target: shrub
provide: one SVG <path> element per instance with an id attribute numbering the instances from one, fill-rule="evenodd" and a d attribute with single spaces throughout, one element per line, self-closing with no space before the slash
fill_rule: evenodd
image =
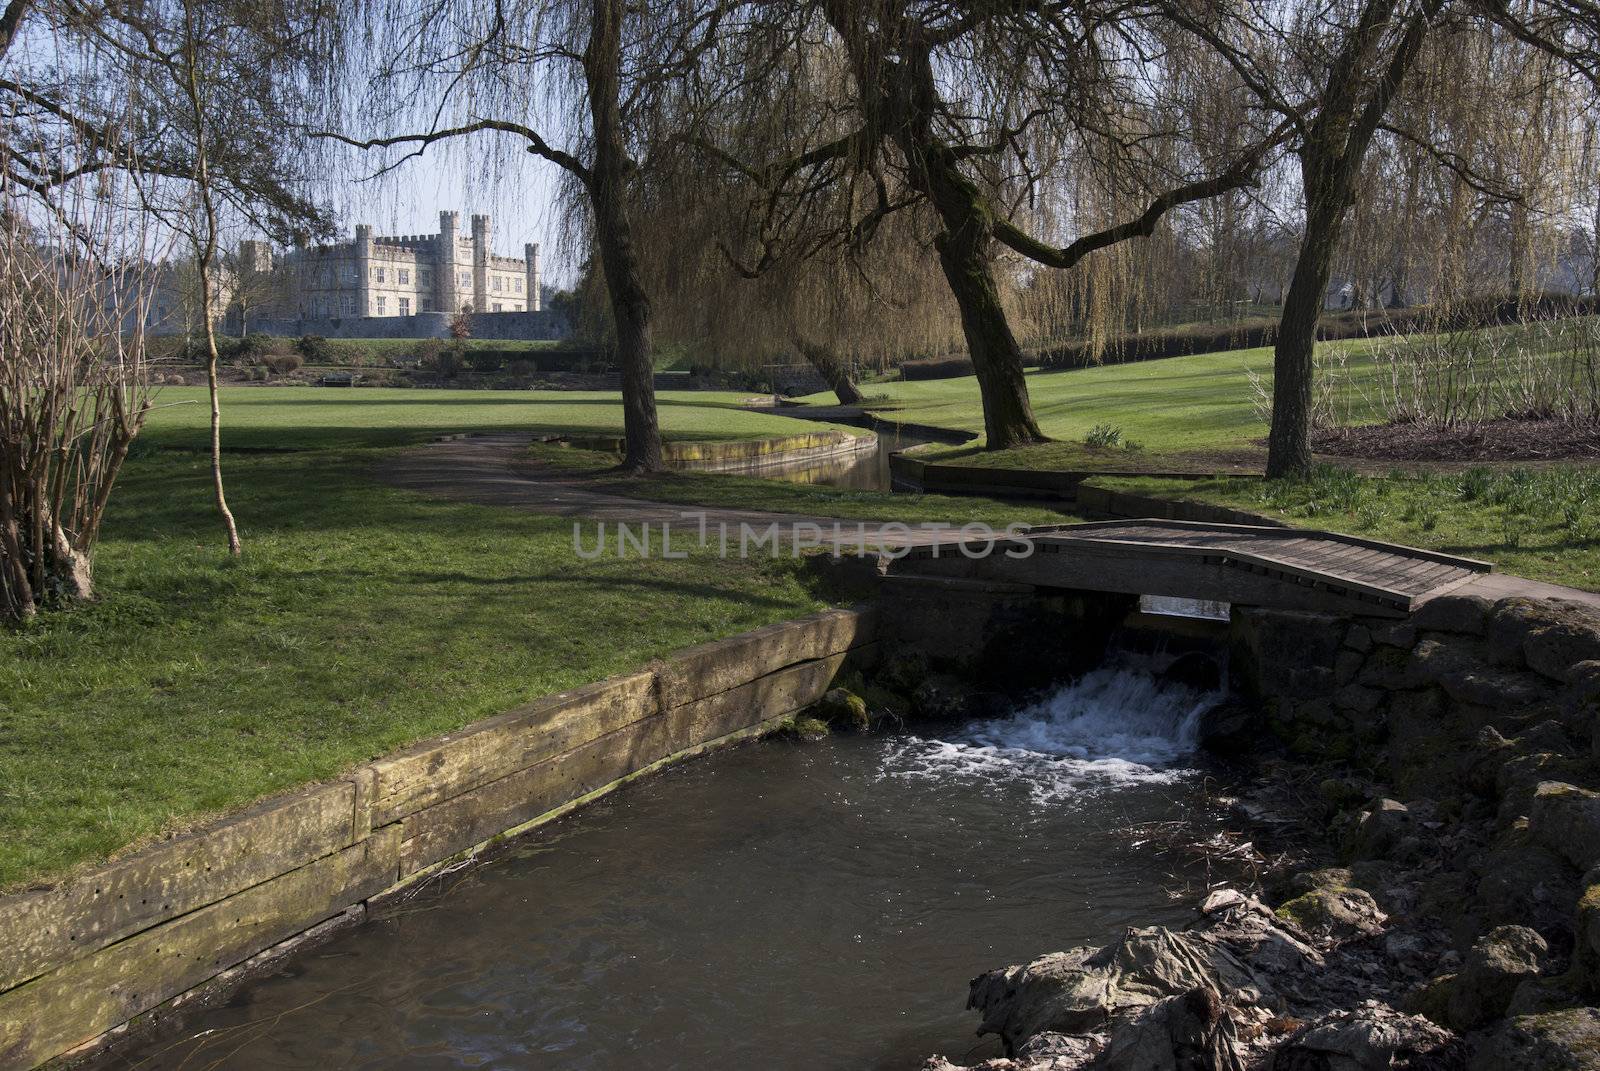
<path id="1" fill-rule="evenodd" d="M 325 337 L 317 335 L 307 334 L 296 341 L 295 348 L 307 363 L 325 365 L 335 363 L 335 349 Z"/>
<path id="2" fill-rule="evenodd" d="M 504 355 L 502 351 L 487 349 L 469 350 L 466 355 L 466 361 L 473 371 L 480 374 L 488 374 L 499 370 L 504 363 Z"/>
<path id="3" fill-rule="evenodd" d="M 412 363 L 431 369 L 438 357 L 446 348 L 444 341 L 437 338 L 427 338 L 418 342 L 411 352 Z"/>
<path id="4" fill-rule="evenodd" d="M 247 361 L 258 361 L 279 349 L 279 341 L 270 336 L 258 333 L 250 333 L 239 339 L 234 348 L 235 355 Z"/>
<path id="5" fill-rule="evenodd" d="M 304 361 L 299 353 L 274 353 L 267 355 L 261 359 L 261 363 L 274 374 L 281 376 L 294 372 L 304 365 Z"/>

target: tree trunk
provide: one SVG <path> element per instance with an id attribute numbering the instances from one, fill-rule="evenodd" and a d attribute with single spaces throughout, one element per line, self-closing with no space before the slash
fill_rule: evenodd
<path id="1" fill-rule="evenodd" d="M 910 165 L 909 179 L 917 191 L 929 199 L 944 228 L 935 240 L 944 274 L 960 309 L 963 329 L 982 397 L 987 449 L 998 450 L 1046 440 L 1032 414 L 1019 346 L 1009 326 L 994 277 L 992 213 L 977 186 L 962 173 L 959 159 L 940 134 L 943 110 L 928 44 L 924 41 L 898 42 L 899 60 L 890 60 L 883 37 L 868 28 L 862 17 L 865 7 L 842 0 L 828 0 L 825 6 L 829 22 L 846 43 L 864 99 L 864 118 L 885 130 Z"/>
<path id="2" fill-rule="evenodd" d="M 1022 352 L 1012 332 L 999 297 L 992 270 L 992 256 L 981 242 L 947 231 L 934 240 L 943 270 L 960 310 L 963 330 L 980 390 L 986 434 L 985 449 L 1000 450 L 1046 440 L 1032 413 L 1022 362 Z"/>
<path id="3" fill-rule="evenodd" d="M 844 364 L 830 348 L 824 345 L 811 342 L 796 333 L 792 339 L 794 346 L 824 380 L 835 394 L 841 405 L 858 405 L 864 400 Z"/>
<path id="4" fill-rule="evenodd" d="M 1288 291 L 1284 299 L 1274 353 L 1274 379 L 1272 416 L 1266 474 L 1270 479 L 1308 475 L 1313 464 L 1310 440 L 1316 335 L 1331 273 L 1332 262 L 1348 198 L 1344 193 L 1327 190 L 1310 180 L 1311 167 L 1307 167 L 1307 205 L 1306 228 Z"/>
<path id="5" fill-rule="evenodd" d="M 593 0 L 593 23 L 583 62 L 594 133 L 594 157 L 586 183 L 594 215 L 596 240 L 616 324 L 624 416 L 625 450 L 622 469 L 634 473 L 661 471 L 664 465 L 654 390 L 651 327 L 652 311 L 625 207 L 625 184 L 633 166 L 624 141 L 620 103 L 621 29 L 625 11 L 625 0 Z"/>

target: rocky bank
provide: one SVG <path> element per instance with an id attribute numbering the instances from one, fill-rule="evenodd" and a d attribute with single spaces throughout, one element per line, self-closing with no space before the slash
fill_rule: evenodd
<path id="1" fill-rule="evenodd" d="M 969 1006 L 981 1015 L 979 1033 L 999 1035 L 1010 1056 L 977 1065 L 988 1071 L 1367 1071 L 1383 1069 L 1600 1069 L 1600 614 L 1577 603 L 1444 596 L 1402 621 L 1259 610 L 1234 613 L 1230 677 L 1246 701 L 1215 709 L 1204 734 L 1208 745 L 1253 768 L 1263 806 L 1290 820 L 1316 864 L 1266 876 L 1256 887 L 1212 889 L 1184 929 L 1135 928 L 1102 948 L 1075 948 L 985 973 L 971 982 Z M 960 1065 L 934 1057 L 926 1071 L 947 1071 Z"/>

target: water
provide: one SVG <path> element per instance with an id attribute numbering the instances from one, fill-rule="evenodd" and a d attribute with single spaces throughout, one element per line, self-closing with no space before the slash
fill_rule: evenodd
<path id="1" fill-rule="evenodd" d="M 899 735 L 839 736 L 815 745 L 773 740 L 718 753 L 626 787 L 481 863 L 437 880 L 408 901 L 241 989 L 228 1005 L 191 1014 L 179 1039 L 151 1040 L 106 1057 L 98 1066 L 247 1071 L 498 1068 L 581 1069 L 914 1069 L 932 1052 L 976 1058 L 998 1054 L 997 1042 L 975 1039 L 976 1016 L 964 1010 L 967 980 L 981 971 L 1075 945 L 1104 943 L 1127 925 L 1181 921 L 1188 913 L 1165 892 L 1171 860 L 1129 844 L 1128 827 L 1194 814 L 1196 789 L 1188 748 L 1202 695 L 1133 674 L 1100 671 L 1009 717 Z"/>
<path id="2" fill-rule="evenodd" d="M 848 489 L 887 491 L 892 490 L 888 455 L 934 440 L 903 433 L 888 426 L 876 431 L 879 442 L 876 451 L 845 457 L 798 461 L 788 465 L 751 467 L 748 474 L 786 482 L 818 484 Z"/>

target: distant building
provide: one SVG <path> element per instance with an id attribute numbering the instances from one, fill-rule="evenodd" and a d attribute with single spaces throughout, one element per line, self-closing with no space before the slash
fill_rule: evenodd
<path id="1" fill-rule="evenodd" d="M 353 240 L 324 245 L 301 245 L 276 257 L 267 242 L 249 241 L 240 244 L 230 328 L 286 335 L 317 334 L 332 337 L 438 337 L 447 333 L 450 319 L 463 312 L 473 313 L 473 334 L 488 338 L 561 338 L 568 332 L 563 318 L 543 308 L 539 244 L 526 244 L 521 258 L 498 255 L 491 248 L 489 215 L 471 215 L 470 234 L 461 235 L 459 212 L 440 212 L 440 233 L 430 235 L 375 236 L 371 224 L 356 225 Z"/>

